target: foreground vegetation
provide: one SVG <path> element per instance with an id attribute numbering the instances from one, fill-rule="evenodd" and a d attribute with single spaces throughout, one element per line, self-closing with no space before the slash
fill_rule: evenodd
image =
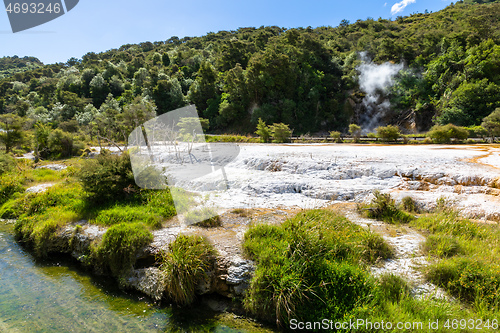
<path id="1" fill-rule="evenodd" d="M 411 284 L 400 277 L 388 274 L 374 278 L 369 267 L 393 256 L 393 250 L 379 235 L 358 226 L 333 211 L 326 209 L 303 211 L 280 225 L 255 224 L 245 234 L 243 247 L 246 255 L 256 261 L 256 270 L 243 302 L 245 309 L 252 315 L 288 330 L 292 319 L 303 321 L 317 321 L 319 317 L 337 321 L 360 319 L 368 321 L 423 322 L 423 331 L 437 331 L 428 329 L 428 320 L 439 320 L 444 325 L 447 319 L 497 320 L 499 314 L 500 266 L 497 261 L 500 232 L 497 224 L 482 224 L 462 218 L 441 199 L 434 212 L 423 212 L 413 200 L 406 198 L 399 205 L 388 195 L 375 192 L 372 204 L 359 207 L 368 216 L 397 224 L 404 224 L 421 230 L 427 237 L 422 250 L 429 256 L 430 264 L 422 269 L 427 280 L 446 290 L 456 300 L 416 299 L 411 295 Z M 79 233 L 84 219 L 94 224 L 109 227 L 101 239 L 92 245 L 82 261 L 102 272 L 120 278 L 133 267 L 137 252 L 152 241 L 152 231 L 162 226 L 163 222 L 176 214 L 169 191 L 149 191 L 137 189 L 133 186 L 127 155 L 116 156 L 106 153 L 94 160 L 71 159 L 63 162 L 68 167 L 60 171 L 36 168 L 32 161 L 15 160 L 6 155 L 0 155 L 0 218 L 17 218 L 15 229 L 18 239 L 31 247 L 37 256 L 46 256 L 56 249 L 53 245 L 61 228 L 71 226 L 74 237 Z M 179 235 L 158 258 L 158 265 L 163 274 L 164 296 L 176 304 L 187 305 L 194 301 L 196 286 L 214 266 L 216 251 L 203 237 Z M 48 182 L 56 184 L 41 193 L 25 193 L 27 187 Z M 111 179 L 120 180 L 119 187 L 108 186 Z M 217 225 L 221 220 L 204 221 L 205 226 Z M 445 332 L 450 330 L 441 325 L 439 331 Z"/>

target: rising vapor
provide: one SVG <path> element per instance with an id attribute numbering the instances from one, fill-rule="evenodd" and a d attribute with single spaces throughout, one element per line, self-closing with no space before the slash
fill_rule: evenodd
<path id="1" fill-rule="evenodd" d="M 365 112 L 360 119 L 360 125 L 365 133 L 373 130 L 382 123 L 382 119 L 391 107 L 389 100 L 385 99 L 385 94 L 388 88 L 394 84 L 394 77 L 403 69 L 404 65 L 387 62 L 380 65 L 373 63 L 366 52 L 361 52 L 360 56 L 362 63 L 356 68 L 359 72 L 359 84 L 360 88 L 365 94 L 362 103 L 365 108 Z"/>
<path id="2" fill-rule="evenodd" d="M 414 3 L 417 1 L 415 0 L 402 0 L 402 1 L 397 3 L 392 6 L 391 10 L 391 14 L 395 14 L 400 12 L 404 10 L 409 4 Z"/>

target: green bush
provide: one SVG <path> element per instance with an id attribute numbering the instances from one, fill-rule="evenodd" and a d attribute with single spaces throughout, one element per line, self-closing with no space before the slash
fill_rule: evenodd
<path id="1" fill-rule="evenodd" d="M 169 246 L 169 251 L 162 252 L 160 258 L 160 268 L 163 272 L 166 295 L 174 302 L 181 305 L 186 305 L 192 303 L 195 297 L 195 290 L 198 283 L 205 277 L 208 270 L 214 265 L 216 252 L 212 245 L 204 238 L 200 236 L 195 236 L 179 235 Z"/>
<path id="2" fill-rule="evenodd" d="M 22 185 L 23 181 L 22 177 L 17 175 L 4 175 L 0 177 L 0 205 L 6 202 L 16 193 L 21 193 L 25 190 Z"/>
<path id="3" fill-rule="evenodd" d="M 255 134 L 259 135 L 261 139 L 261 142 L 265 143 L 268 142 L 271 135 L 271 133 L 270 129 L 266 124 L 260 117 L 258 120 L 257 129 L 255 132 Z"/>
<path id="4" fill-rule="evenodd" d="M 463 127 L 459 127 L 452 124 L 442 126 L 438 125 L 433 126 L 428 133 L 429 137 L 435 142 L 440 143 L 449 143 L 453 139 L 457 141 L 463 140 L 467 139 L 469 135 L 469 131 Z"/>
<path id="5" fill-rule="evenodd" d="M 42 213 L 34 215 L 23 215 L 16 221 L 15 228 L 16 238 L 21 241 L 31 246 L 34 250 L 37 257 L 45 257 L 52 251 L 64 251 L 64 248 L 59 248 L 56 246 L 57 242 L 55 236 L 58 230 L 63 226 L 69 223 L 77 221 L 79 218 L 78 214 L 63 207 L 51 207 Z"/>
<path id="6" fill-rule="evenodd" d="M 258 224 L 252 227 L 246 232 L 243 245 L 245 253 L 257 262 L 257 266 L 250 288 L 245 296 L 244 305 L 247 310 L 263 319 L 276 322 L 280 325 L 286 325 L 292 317 L 302 321 L 313 321 L 318 318 L 328 318 L 332 320 L 349 317 L 358 307 L 362 307 L 370 302 L 374 286 L 360 262 L 373 262 L 379 257 L 386 258 L 392 253 L 381 237 L 376 236 L 329 210 L 312 210 L 301 213 L 279 225 Z"/>
<path id="7" fill-rule="evenodd" d="M 65 157 L 69 157 L 74 154 L 79 155 L 75 148 L 72 135 L 59 129 L 54 129 L 49 135 L 47 141 L 47 145 L 51 155 L 58 158 Z"/>
<path id="8" fill-rule="evenodd" d="M 289 128 L 289 126 L 283 123 L 274 123 L 273 125 L 269 126 L 270 131 L 273 138 L 273 142 L 278 143 L 290 142 L 289 141 L 291 135 L 291 131 Z"/>
<path id="9" fill-rule="evenodd" d="M 484 302 L 490 306 L 497 307 L 500 299 L 500 270 L 496 270 L 473 258 L 456 257 L 451 259 L 434 264 L 428 267 L 426 275 L 427 279 L 438 286 L 442 287 L 456 297 L 468 303 L 477 303 Z"/>
<path id="10" fill-rule="evenodd" d="M 380 138 L 384 141 L 397 141 L 397 139 L 402 136 L 401 135 L 399 128 L 397 126 L 389 125 L 387 126 L 381 126 L 376 128 L 377 136 L 378 137 Z"/>
<path id="11" fill-rule="evenodd" d="M 500 136 L 500 108 L 496 108 L 493 112 L 484 118 L 482 123 L 481 126 L 482 127 L 488 132 L 490 136 L 494 137 L 496 136 Z"/>
<path id="12" fill-rule="evenodd" d="M 362 131 L 360 126 L 356 124 L 350 124 L 349 127 L 349 132 L 355 141 L 358 142 L 361 136 L 361 131 Z"/>
<path id="13" fill-rule="evenodd" d="M 5 173 L 10 172 L 15 166 L 15 160 L 9 155 L 4 153 L 0 153 L 0 176 L 4 174 Z"/>
<path id="14" fill-rule="evenodd" d="M 153 236 L 144 224 L 140 223 L 120 223 L 109 228 L 103 236 L 102 240 L 93 250 L 93 255 L 98 265 L 110 269 L 112 274 L 116 277 L 120 276 L 124 273 L 133 268 L 138 251 L 147 245 L 153 240 Z"/>
<path id="15" fill-rule="evenodd" d="M 132 192 L 137 191 L 131 165 L 130 159 L 128 154 L 124 153 L 120 155 L 114 155 L 106 153 L 99 155 L 96 159 L 88 160 L 84 163 L 78 176 L 83 186 L 84 190 L 88 192 L 93 200 L 100 203 L 114 201 L 118 201 L 130 195 Z"/>

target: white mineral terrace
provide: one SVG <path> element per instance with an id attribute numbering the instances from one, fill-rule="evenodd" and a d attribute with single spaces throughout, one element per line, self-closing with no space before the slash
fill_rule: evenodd
<path id="1" fill-rule="evenodd" d="M 346 144 L 314 145 L 288 144 L 280 145 L 240 144 L 240 152 L 236 159 L 224 168 L 227 177 L 229 190 L 219 191 L 221 183 L 222 174 L 220 170 L 205 176 L 189 181 L 189 187 L 205 195 L 209 204 L 223 208 L 252 207 L 266 207 L 270 208 L 287 207 L 316 208 L 340 201 L 351 201 L 360 202 L 369 199 L 373 190 L 390 191 L 397 200 L 405 196 L 412 196 L 424 208 L 432 208 L 438 198 L 443 197 L 453 202 L 465 216 L 482 219 L 500 220 L 500 201 L 496 191 L 487 185 L 500 176 L 500 147 L 492 146 L 384 145 L 350 145 Z M 161 155 L 160 147 L 155 147 L 155 154 Z"/>

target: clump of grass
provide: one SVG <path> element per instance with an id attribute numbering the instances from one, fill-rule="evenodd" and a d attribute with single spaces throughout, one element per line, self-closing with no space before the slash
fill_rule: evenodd
<path id="1" fill-rule="evenodd" d="M 387 273 L 380 276 L 378 280 L 378 296 L 384 301 L 395 302 L 399 302 L 404 296 L 409 294 L 410 288 L 407 282 L 400 276 L 391 273 Z"/>
<path id="2" fill-rule="evenodd" d="M 176 303 L 182 305 L 187 305 L 193 302 L 195 295 L 195 290 L 198 283 L 206 276 L 206 272 L 213 266 L 216 252 L 212 245 L 204 238 L 200 236 L 195 236 L 179 235 L 169 246 L 169 251 L 162 252 L 160 256 L 160 268 L 164 274 L 165 293 L 167 297 Z"/>
<path id="3" fill-rule="evenodd" d="M 221 219 L 216 210 L 208 207 L 204 207 L 204 208 L 192 210 L 186 213 L 184 217 L 187 224 L 192 224 L 203 227 L 216 227 L 221 226 Z"/>
<path id="4" fill-rule="evenodd" d="M 153 236 L 144 224 L 140 223 L 120 223 L 111 227 L 107 230 L 99 244 L 95 245 L 93 249 L 93 257 L 96 262 L 96 264 L 104 268 L 109 268 L 114 276 L 118 277 L 132 268 L 138 251 L 147 245 L 153 240 Z"/>
<path id="5" fill-rule="evenodd" d="M 420 210 L 416 202 L 413 198 L 409 196 L 405 196 L 402 200 L 401 203 L 403 207 L 404 210 L 408 212 L 418 213 Z"/>
<path id="6" fill-rule="evenodd" d="M 245 309 L 265 320 L 275 321 L 280 325 L 284 325 L 292 318 L 308 321 L 321 318 L 341 319 L 370 302 L 374 286 L 361 262 L 366 261 L 372 262 L 381 255 L 384 259 L 389 253 L 387 245 L 381 245 L 383 241 L 362 228 L 352 223 L 345 218 L 329 210 L 311 210 L 299 214 L 278 226 L 263 224 L 253 226 L 246 232 L 243 246 L 247 255 L 256 261 L 257 267 L 249 289 L 244 300 Z"/>
<path id="7" fill-rule="evenodd" d="M 371 232 L 367 232 L 363 234 L 363 241 L 364 249 L 362 257 L 366 262 L 371 263 L 375 263 L 379 259 L 383 259 L 388 258 L 392 256 L 394 251 L 390 245 L 378 234 Z"/>
<path id="8" fill-rule="evenodd" d="M 455 237 L 447 235 L 438 234 L 436 235 L 429 235 L 423 245 L 424 251 L 432 255 L 436 256 L 440 258 L 451 257 L 464 252 L 464 250 L 457 239 Z"/>
<path id="9" fill-rule="evenodd" d="M 399 209 L 396 205 L 394 199 L 387 193 L 382 193 L 376 189 L 373 193 L 374 197 L 369 205 L 360 207 L 360 210 L 366 213 L 369 218 L 378 219 L 386 222 L 395 224 L 398 223 L 407 223 L 414 219 L 412 215 Z"/>

